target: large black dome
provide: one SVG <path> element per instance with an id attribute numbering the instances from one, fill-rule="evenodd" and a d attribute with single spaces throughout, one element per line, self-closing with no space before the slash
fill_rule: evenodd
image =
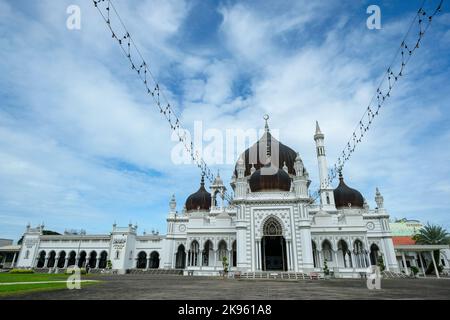
<path id="1" fill-rule="evenodd" d="M 339 178 L 340 182 L 338 186 L 334 191 L 334 196 L 336 207 L 337 209 L 348 208 L 355 208 L 362 209 L 364 205 L 364 198 L 360 192 L 347 186 L 344 181 L 342 174 L 340 174 Z"/>
<path id="2" fill-rule="evenodd" d="M 256 170 L 258 170 L 267 164 L 259 157 L 260 147 L 261 145 L 264 151 L 268 148 L 265 146 L 270 146 L 273 138 L 274 143 L 277 143 L 279 147 L 278 162 L 278 166 L 281 170 L 285 164 L 288 169 L 289 174 L 295 175 L 294 165 L 297 154 L 294 150 L 278 141 L 271 135 L 270 131 L 267 130 L 264 134 L 259 141 L 258 141 L 250 148 L 244 151 L 239 158 L 244 160 L 245 168 L 245 176 L 251 175 L 251 169 L 253 164 Z M 256 162 L 254 159 L 250 159 L 250 149 L 255 148 L 256 150 Z M 236 177 L 237 175 L 237 171 L 236 169 L 237 165 L 236 163 L 235 172 Z M 275 153 L 270 150 L 272 157 Z"/>
<path id="3" fill-rule="evenodd" d="M 202 176 L 201 184 L 199 190 L 193 194 L 188 197 L 185 204 L 186 210 L 186 211 L 203 210 L 209 210 L 211 206 L 211 194 L 205 189 L 204 184 L 204 177 Z"/>
<path id="4" fill-rule="evenodd" d="M 252 192 L 265 191 L 273 190 L 290 191 L 291 185 L 291 179 L 289 175 L 284 170 L 280 169 L 273 175 L 267 174 L 262 174 L 261 169 L 257 169 L 251 176 L 249 182 L 250 188 Z"/>

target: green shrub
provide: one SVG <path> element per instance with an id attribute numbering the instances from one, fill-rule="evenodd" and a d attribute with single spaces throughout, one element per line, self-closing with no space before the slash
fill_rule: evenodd
<path id="1" fill-rule="evenodd" d="M 13 269 L 9 271 L 9 273 L 14 274 L 32 274 L 35 272 L 31 269 Z"/>
<path id="2" fill-rule="evenodd" d="M 380 269 L 380 271 L 384 271 L 385 269 L 385 267 L 383 259 L 380 255 L 378 258 L 377 264 Z"/>
<path id="3" fill-rule="evenodd" d="M 330 271 L 327 264 L 327 260 L 325 258 L 324 263 L 324 265 L 323 270 L 325 276 L 326 274 L 326 276 L 330 275 Z"/>
<path id="4" fill-rule="evenodd" d="M 414 276 L 419 272 L 419 269 L 415 266 L 411 266 L 410 269 L 412 272 Z"/>

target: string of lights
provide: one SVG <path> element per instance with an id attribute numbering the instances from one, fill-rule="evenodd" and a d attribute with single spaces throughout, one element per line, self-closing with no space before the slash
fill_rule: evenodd
<path id="1" fill-rule="evenodd" d="M 385 73 L 362 117 L 357 124 L 336 162 L 329 171 L 326 183 L 326 187 L 330 186 L 338 174 L 349 160 L 371 127 L 374 120 L 379 114 L 380 110 L 391 95 L 393 89 L 397 83 L 404 75 L 404 71 L 408 63 L 420 45 L 435 16 L 441 11 L 444 0 L 440 0 L 436 8 L 424 10 L 427 0 L 423 0 L 422 4 L 417 12 L 392 61 Z M 98 10 L 111 33 L 112 38 L 116 40 L 129 63 L 131 68 L 137 75 L 144 85 L 147 93 L 154 101 L 159 111 L 167 121 L 171 129 L 175 133 L 187 152 L 206 178 L 213 184 L 215 176 L 199 153 L 183 128 L 174 108 L 170 103 L 151 71 L 148 64 L 139 50 L 111 0 L 93 0 L 93 4 Z M 320 195 L 320 190 L 311 195 L 311 203 L 315 202 Z M 232 197 L 226 192 L 224 197 L 231 205 Z M 414 30 L 417 31 L 413 39 L 409 39 Z"/>
<path id="2" fill-rule="evenodd" d="M 336 162 L 329 171 L 325 186 L 328 188 L 351 157 L 355 150 L 371 127 L 375 118 L 379 115 L 381 109 L 389 98 L 394 87 L 404 75 L 405 68 L 413 55 L 420 46 L 422 40 L 430 26 L 435 16 L 442 10 L 443 0 L 434 1 L 437 6 L 424 10 L 428 0 L 424 0 L 421 5 L 409 27 L 391 63 L 384 74 L 384 75 L 363 115 L 357 124 Z M 320 190 L 311 195 L 313 204 L 320 195 Z"/>
<path id="3" fill-rule="evenodd" d="M 160 85 L 150 70 L 149 66 L 133 40 L 131 35 L 111 0 L 93 0 L 93 4 L 97 9 L 104 20 L 110 32 L 113 39 L 117 41 L 132 70 L 135 71 L 140 80 L 144 85 L 146 92 L 154 101 L 159 111 L 164 117 L 168 123 L 172 131 L 176 133 L 180 143 L 182 143 L 192 160 L 198 167 L 201 171 L 203 176 L 213 184 L 215 176 L 199 153 L 194 147 L 194 144 L 181 125 L 180 120 L 174 108 L 170 103 Z M 223 197 L 231 204 L 232 198 L 226 191 Z"/>

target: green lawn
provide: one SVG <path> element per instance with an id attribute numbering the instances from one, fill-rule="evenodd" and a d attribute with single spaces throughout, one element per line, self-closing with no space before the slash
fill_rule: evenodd
<path id="1" fill-rule="evenodd" d="M 42 291 L 62 289 L 66 289 L 67 287 L 66 283 L 38 283 L 34 284 L 22 284 L 4 285 L 0 285 L 0 297 L 8 296 L 16 294 L 29 293 L 37 291 Z M 59 281 L 63 281 L 68 279 L 68 276 L 63 274 L 18 274 L 0 273 L 0 283 L 27 282 Z M 95 284 L 92 282 L 85 283 L 81 283 L 81 289 L 85 286 Z M 87 280 L 89 277 L 89 275 L 83 275 L 81 280 Z"/>

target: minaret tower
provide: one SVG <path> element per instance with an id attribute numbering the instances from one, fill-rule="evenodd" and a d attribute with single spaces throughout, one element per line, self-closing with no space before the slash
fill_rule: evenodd
<path id="1" fill-rule="evenodd" d="M 316 120 L 316 130 L 314 138 L 316 145 L 318 164 L 319 169 L 320 189 L 320 199 L 322 207 L 326 210 L 336 210 L 335 205 L 333 190 L 331 186 L 328 182 L 328 170 L 325 150 L 324 139 L 324 135 L 321 131 L 318 123 Z"/>

